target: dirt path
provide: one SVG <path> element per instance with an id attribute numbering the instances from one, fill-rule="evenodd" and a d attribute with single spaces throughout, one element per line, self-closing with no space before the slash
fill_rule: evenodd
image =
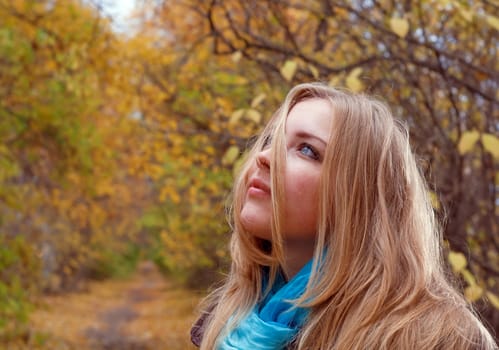
<path id="1" fill-rule="evenodd" d="M 161 350 L 194 349 L 189 342 L 188 331 L 195 318 L 194 309 L 198 302 L 199 295 L 173 286 L 165 281 L 151 262 L 143 262 L 139 267 L 135 275 L 127 281 L 113 280 L 90 284 L 88 292 L 57 296 L 46 297 L 42 300 L 41 307 L 30 317 L 34 336 L 29 349 L 44 349 L 63 350 L 67 349 L 86 350 Z"/>

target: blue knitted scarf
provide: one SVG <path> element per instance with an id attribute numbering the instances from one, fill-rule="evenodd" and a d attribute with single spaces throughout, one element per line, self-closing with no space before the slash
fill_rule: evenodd
<path id="1" fill-rule="evenodd" d="M 278 276 L 269 293 L 261 302 L 257 304 L 247 317 L 240 322 L 221 342 L 218 347 L 218 350 L 240 350 L 244 349 L 257 350 L 273 350 L 284 349 L 294 338 L 303 324 L 308 315 L 309 309 L 295 307 L 288 301 L 299 298 L 303 293 L 308 282 L 313 261 L 309 261 L 287 284 L 282 275 Z"/>

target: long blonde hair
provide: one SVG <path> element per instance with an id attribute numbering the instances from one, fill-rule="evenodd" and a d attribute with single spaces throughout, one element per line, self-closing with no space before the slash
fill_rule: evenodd
<path id="1" fill-rule="evenodd" d="M 449 283 L 442 267 L 441 236 L 435 221 L 426 186 L 410 148 L 407 131 L 394 118 L 385 104 L 368 96 L 341 91 L 321 84 L 301 84 L 292 89 L 280 109 L 276 112 L 251 150 L 234 185 L 231 215 L 233 230 L 230 247 L 232 259 L 231 270 L 224 284 L 210 295 L 207 303 L 214 305 L 206 322 L 201 349 L 215 349 L 218 341 L 262 299 L 262 266 L 269 266 L 271 283 L 283 264 L 283 239 L 281 235 L 283 188 L 279 180 L 285 160 L 285 122 L 290 110 L 299 102 L 315 96 L 331 102 L 333 126 L 322 166 L 320 209 L 313 268 L 309 283 L 303 295 L 295 304 L 309 307 L 311 312 L 294 343 L 298 349 L 497 349 L 494 341 L 463 298 Z M 272 241 L 267 242 L 257 238 L 244 230 L 239 219 L 247 186 L 249 168 L 269 135 L 273 137 L 270 169 L 273 214 Z"/>

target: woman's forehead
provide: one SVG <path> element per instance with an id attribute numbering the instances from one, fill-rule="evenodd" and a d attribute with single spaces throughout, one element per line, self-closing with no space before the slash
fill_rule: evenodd
<path id="1" fill-rule="evenodd" d="M 329 138 L 331 131 L 333 116 L 333 110 L 331 104 L 328 100 L 319 98 L 311 98 L 299 102 L 295 105 L 293 107 L 288 114 L 286 121 L 286 133 L 310 135 L 318 138 L 326 142 Z"/>

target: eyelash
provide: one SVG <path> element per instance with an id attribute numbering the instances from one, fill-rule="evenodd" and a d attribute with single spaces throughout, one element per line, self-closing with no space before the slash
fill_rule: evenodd
<path id="1" fill-rule="evenodd" d="M 307 143 L 302 143 L 298 145 L 297 150 L 304 156 L 314 160 L 320 160 L 321 158 L 320 154 L 314 147 Z M 269 134 L 264 139 L 264 140 L 262 144 L 262 150 L 266 148 L 271 144 L 272 138 Z M 303 148 L 308 148 L 312 154 L 313 155 L 307 155 L 302 153 Z"/>
<path id="2" fill-rule="evenodd" d="M 262 146 L 262 150 L 269 146 L 271 144 L 272 138 L 270 135 L 267 135 L 264 139 Z"/>
<path id="3" fill-rule="evenodd" d="M 312 146 L 306 143 L 301 143 L 297 148 L 299 152 L 305 156 L 310 158 L 314 160 L 320 160 L 320 155 L 318 151 Z M 302 151 L 304 148 L 308 148 L 312 154 L 313 155 L 307 155 L 302 153 Z"/>

